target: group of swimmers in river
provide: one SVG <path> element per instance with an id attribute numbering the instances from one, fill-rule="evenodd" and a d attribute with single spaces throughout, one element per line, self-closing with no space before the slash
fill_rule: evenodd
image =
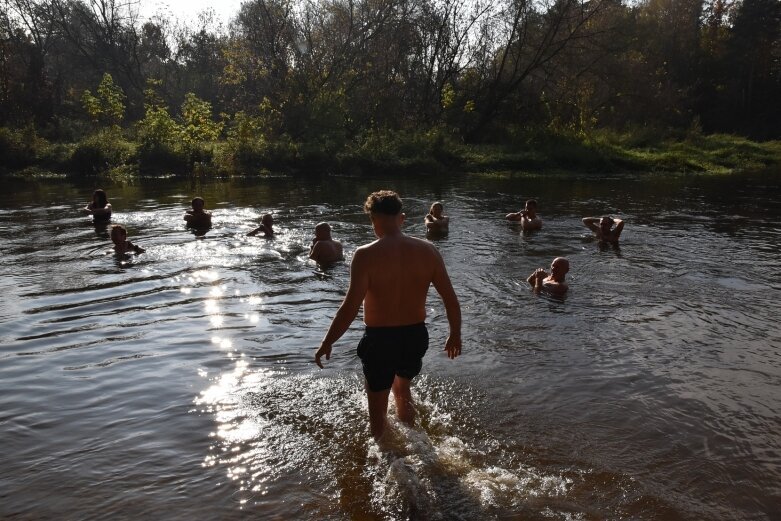
<path id="1" fill-rule="evenodd" d="M 549 274 L 544 268 L 538 268 L 526 279 L 535 291 L 544 291 L 561 295 L 567 291 L 569 285 L 564 281 L 569 270 L 569 261 L 563 257 L 557 257 L 552 261 Z M 602 242 L 617 243 L 624 226 L 623 220 L 613 218 L 609 216 L 604 216 L 600 218 L 588 217 L 582 219 L 583 224 L 595 233 L 598 240 Z M 536 231 L 542 229 L 542 218 L 537 214 L 538 202 L 532 198 L 525 202 L 525 207 L 517 212 L 508 213 L 505 217 L 506 220 L 519 223 L 524 232 Z M 429 234 L 446 234 L 449 227 L 449 217 L 444 214 L 443 203 L 435 202 L 431 206 L 428 214 L 423 219 Z"/>
<path id="2" fill-rule="evenodd" d="M 388 400 L 392 389 L 398 418 L 407 425 L 414 425 L 416 413 L 410 388 L 412 379 L 420 373 L 429 338 L 425 322 L 428 290 L 432 284 L 443 300 L 450 331 L 443 347 L 449 359 L 456 359 L 462 351 L 460 305 L 441 255 L 431 242 L 408 236 L 401 230 L 405 219 L 400 198 L 394 191 L 382 190 L 369 195 L 364 205 L 377 239 L 356 249 L 351 264 L 349 284 L 346 295 L 314 356 L 314 361 L 321 369 L 325 360 L 330 360 L 333 345 L 348 330 L 362 306 L 365 332 L 357 347 L 357 353 L 362 365 L 368 402 L 370 430 L 375 439 L 380 440 L 386 431 Z M 558 256 L 551 264 L 551 274 L 540 267 L 526 279 L 535 289 L 563 293 L 567 288 L 565 278 L 570 262 Z M 310 257 L 320 262 L 343 259 L 342 244 L 332 239 L 328 223 L 318 223 L 310 248 Z M 582 219 L 601 241 L 618 242 L 624 221 L 603 217 Z M 524 230 L 539 230 L 543 223 L 536 213 L 537 203 L 530 199 L 523 210 L 506 216 L 507 220 L 520 222 Z M 450 224 L 441 202 L 434 202 L 424 220 L 427 231 L 446 233 Z M 195 198 L 184 218 L 188 225 L 207 227 L 211 224 L 211 214 L 205 210 L 203 198 Z M 109 221 L 111 208 L 103 190 L 96 190 L 92 202 L 83 209 L 99 220 Z M 126 229 L 114 224 L 111 235 L 117 252 L 144 251 L 128 241 Z M 274 237 L 273 217 L 264 213 L 260 226 L 247 234 Z"/>
<path id="3" fill-rule="evenodd" d="M 526 279 L 536 292 L 544 290 L 551 293 L 561 295 L 567 291 L 568 286 L 565 280 L 570 264 L 567 258 L 557 257 L 552 261 L 549 274 L 544 268 L 538 268 Z M 583 224 L 588 228 L 593 231 L 600 242 L 617 244 L 624 225 L 623 220 L 608 216 L 600 217 L 586 217 L 582 219 Z M 517 212 L 507 214 L 505 218 L 510 221 L 519 222 L 524 231 L 536 231 L 542 229 L 542 221 L 537 212 L 538 203 L 535 199 L 526 200 L 525 207 Z"/>
<path id="4" fill-rule="evenodd" d="M 320 264 L 329 264 L 343 259 L 343 248 L 341 243 L 332 239 L 331 234 L 331 226 L 327 223 L 321 222 L 314 228 L 314 236 L 310 245 L 309 258 Z M 194 197 L 191 203 L 192 208 L 183 215 L 188 227 L 199 230 L 204 230 L 211 227 L 212 216 L 211 212 L 205 209 L 205 200 L 200 197 Z M 112 207 L 104 190 L 98 189 L 93 192 L 92 201 L 82 209 L 83 213 L 91 215 L 96 222 L 107 222 L 111 220 Z M 142 253 L 146 250 L 127 240 L 128 234 L 126 228 L 119 224 L 112 224 L 110 237 L 114 245 L 113 251 L 117 254 Z M 250 236 L 260 235 L 269 239 L 274 236 L 273 217 L 269 212 L 261 217 L 261 225 L 246 234 Z"/>
<path id="5" fill-rule="evenodd" d="M 549 273 L 542 267 L 538 268 L 525 279 L 535 291 L 543 291 L 561 295 L 567 291 L 568 285 L 565 281 L 570 265 L 565 257 L 556 257 L 551 264 Z M 342 243 L 332 238 L 330 225 L 324 221 L 316 225 L 309 252 L 309 258 L 320 264 L 330 264 L 344 259 Z M 582 219 L 583 224 L 595 233 L 596 237 L 602 242 L 617 243 L 624 226 L 623 220 L 606 216 L 601 217 L 587 217 Z M 537 214 L 538 202 L 533 199 L 529 199 L 522 210 L 506 214 L 505 219 L 512 222 L 518 222 L 525 233 L 542 229 L 542 218 Z M 438 201 L 433 203 L 424 218 L 427 233 L 434 235 L 446 235 L 449 230 L 449 217 L 444 214 L 444 205 Z M 211 227 L 212 213 L 205 209 L 205 200 L 200 197 L 194 197 L 191 202 L 192 209 L 185 211 L 184 220 L 188 226 L 197 229 L 207 229 Z M 82 209 L 84 213 L 91 214 L 96 221 L 110 221 L 112 209 L 104 190 L 98 189 L 93 192 L 92 201 Z M 127 231 L 122 225 L 114 224 L 111 229 L 111 238 L 114 245 L 114 252 L 119 254 L 134 253 L 144 253 L 144 249 L 127 240 Z M 271 213 L 262 214 L 260 225 L 247 233 L 247 236 L 262 236 L 268 238 L 274 237 L 274 221 Z"/>

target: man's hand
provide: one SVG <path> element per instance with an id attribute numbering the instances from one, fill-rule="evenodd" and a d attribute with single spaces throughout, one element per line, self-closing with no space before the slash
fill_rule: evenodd
<path id="1" fill-rule="evenodd" d="M 447 352 L 448 358 L 453 359 L 460 355 L 462 346 L 461 339 L 462 338 L 458 337 L 448 336 L 445 346 L 444 350 Z"/>
<path id="2" fill-rule="evenodd" d="M 321 368 L 323 368 L 323 365 L 321 361 L 321 356 L 325 355 L 326 360 L 330 360 L 330 358 L 332 347 L 331 345 L 321 345 L 317 351 L 315 357 L 315 363 Z M 460 351 L 460 346 L 459 349 Z"/>

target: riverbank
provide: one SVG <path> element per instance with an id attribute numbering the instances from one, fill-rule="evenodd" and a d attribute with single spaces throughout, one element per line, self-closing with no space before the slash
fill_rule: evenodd
<path id="1" fill-rule="evenodd" d="M 0 132 L 0 173 L 25 176 L 52 175 L 129 177 L 149 175 L 210 175 L 214 176 L 286 174 L 303 175 L 331 173 L 359 176 L 368 174 L 443 175 L 468 172 L 501 175 L 512 172 L 544 173 L 613 173 L 642 172 L 725 174 L 739 171 L 758 171 L 781 166 L 781 141 L 756 142 L 739 136 L 672 133 L 662 136 L 658 131 L 642 130 L 622 133 L 602 130 L 586 134 L 545 131 L 520 132 L 507 136 L 501 144 L 465 144 L 457 141 L 441 130 L 422 132 L 369 132 L 352 141 L 300 143 L 286 137 L 258 142 L 230 140 L 192 144 L 162 144 L 155 146 L 137 143 L 133 136 L 119 130 L 102 130 L 76 143 L 49 142 L 29 130 L 14 131 L 3 128 Z"/>

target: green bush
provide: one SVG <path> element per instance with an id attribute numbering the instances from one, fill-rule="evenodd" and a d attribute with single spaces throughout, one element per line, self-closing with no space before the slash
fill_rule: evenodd
<path id="1" fill-rule="evenodd" d="M 0 165 L 13 169 L 22 168 L 32 163 L 30 151 L 25 145 L 18 132 L 3 126 L 0 130 Z"/>
<path id="2" fill-rule="evenodd" d="M 10 169 L 20 169 L 38 163 L 41 157 L 45 155 L 50 143 L 39 137 L 32 125 L 21 129 L 12 129 L 4 127 L 0 127 L 0 166 Z"/>
<path id="3" fill-rule="evenodd" d="M 174 173 L 180 174 L 186 173 L 190 170 L 192 165 L 189 154 L 184 151 L 180 148 L 176 148 L 164 143 L 160 143 L 154 145 L 140 146 L 138 150 L 138 159 L 139 171 L 143 174 Z"/>
<path id="4" fill-rule="evenodd" d="M 353 174 L 370 172 L 407 174 L 408 173 L 441 173 L 461 164 L 460 146 L 441 129 L 437 128 L 423 132 L 380 130 L 371 130 L 361 136 L 337 155 L 339 169 Z"/>
<path id="5" fill-rule="evenodd" d="M 239 172 L 251 172 L 259 170 L 283 171 L 289 171 L 298 165 L 298 146 L 287 137 L 283 137 L 277 140 L 271 141 L 266 140 L 233 142 L 229 146 L 231 157 L 229 163 L 232 170 Z"/>
<path id="6" fill-rule="evenodd" d="M 93 174 L 107 171 L 112 168 L 128 163 L 134 155 L 135 150 L 133 144 L 125 140 L 117 131 L 107 130 L 95 134 L 78 143 L 73 151 L 67 166 L 69 170 L 83 174 Z"/>

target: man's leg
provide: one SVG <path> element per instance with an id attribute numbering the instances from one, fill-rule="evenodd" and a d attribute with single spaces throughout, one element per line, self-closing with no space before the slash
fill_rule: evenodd
<path id="1" fill-rule="evenodd" d="M 396 375 L 392 386 L 393 394 L 395 399 L 398 418 L 405 423 L 411 426 L 414 425 L 415 413 L 410 387 L 411 381 L 412 380 Z"/>
<path id="2" fill-rule="evenodd" d="M 388 401 L 390 389 L 375 392 L 370 390 L 367 385 L 366 390 L 367 394 L 370 420 L 370 428 L 372 436 L 377 440 L 381 438 L 385 430 L 386 424 L 386 418 Z"/>

